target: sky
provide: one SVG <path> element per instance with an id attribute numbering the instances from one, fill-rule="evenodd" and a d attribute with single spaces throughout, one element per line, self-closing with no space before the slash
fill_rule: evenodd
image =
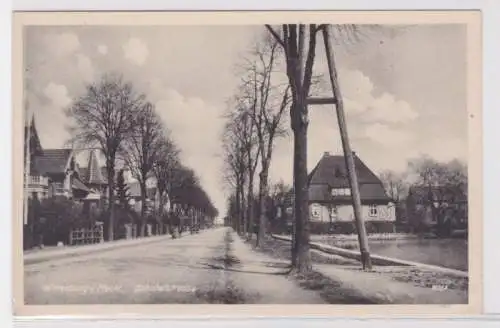
<path id="1" fill-rule="evenodd" d="M 236 67 L 253 42 L 266 32 L 263 26 L 242 26 L 70 26 L 44 27 L 34 26 L 25 28 L 24 56 L 29 111 L 34 114 L 43 148 L 61 148 L 70 136 L 67 130 L 69 122 L 63 111 L 84 91 L 85 85 L 98 80 L 104 73 L 119 72 L 153 103 L 162 119 L 181 149 L 183 162 L 194 169 L 215 205 L 223 216 L 228 192 L 222 183 L 221 132 L 228 99 L 232 97 L 240 80 Z M 457 159 L 467 160 L 466 64 L 466 29 L 464 25 L 413 25 L 407 26 L 363 28 L 355 38 L 342 33 L 336 34 L 334 46 L 341 90 L 344 99 L 349 137 L 354 151 L 375 172 L 386 170 L 403 171 L 409 159 L 425 154 L 441 161 Z M 310 119 L 308 137 L 308 166 L 310 171 L 324 153 L 340 154 L 342 150 L 334 108 L 330 106 L 315 106 L 310 108 Z M 292 182 L 292 136 L 277 140 L 270 170 L 272 181 Z M 321 38 L 318 43 L 315 73 L 326 73 L 326 65 Z"/>

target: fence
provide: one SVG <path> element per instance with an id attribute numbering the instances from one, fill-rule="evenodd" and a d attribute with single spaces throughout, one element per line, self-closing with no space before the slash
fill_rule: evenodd
<path id="1" fill-rule="evenodd" d="M 83 228 L 75 229 L 71 230 L 70 235 L 70 245 L 83 245 L 100 243 L 104 242 L 104 233 L 102 224 L 97 224 L 91 228 Z"/>

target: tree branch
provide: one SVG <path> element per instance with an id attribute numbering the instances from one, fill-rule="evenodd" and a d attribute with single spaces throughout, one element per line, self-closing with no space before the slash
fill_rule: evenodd
<path id="1" fill-rule="evenodd" d="M 266 24 L 265 26 L 267 29 L 273 36 L 280 45 L 285 48 L 285 43 L 281 38 L 277 32 L 275 31 L 274 30 L 270 25 Z"/>

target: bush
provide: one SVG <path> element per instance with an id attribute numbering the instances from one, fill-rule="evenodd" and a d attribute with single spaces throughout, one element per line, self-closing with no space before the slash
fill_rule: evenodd
<path id="1" fill-rule="evenodd" d="M 39 207 L 34 214 L 34 236 L 36 234 L 38 243 L 42 243 L 45 245 L 56 245 L 59 240 L 67 244 L 69 240 L 69 233 L 73 228 L 82 226 L 88 221 L 83 215 L 83 209 L 82 205 L 75 202 L 64 197 L 54 197 L 42 200 Z"/>

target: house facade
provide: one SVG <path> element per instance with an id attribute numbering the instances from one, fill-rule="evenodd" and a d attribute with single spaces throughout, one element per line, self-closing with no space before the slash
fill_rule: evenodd
<path id="1" fill-rule="evenodd" d="M 25 186 L 29 198 L 35 198 L 42 199 L 54 196 L 63 196 L 72 199 L 81 199 L 86 197 L 90 190 L 80 179 L 78 173 L 78 166 L 75 159 L 75 155 L 72 149 L 63 148 L 57 149 L 44 149 L 41 145 L 35 123 L 34 116 L 31 121 L 25 128 L 25 174 L 27 180 Z M 28 153 L 29 158 L 26 157 Z"/>
<path id="2" fill-rule="evenodd" d="M 325 153 L 309 175 L 309 202 L 311 229 L 312 233 L 352 233 L 356 232 L 350 185 L 344 157 Z M 366 165 L 358 156 L 354 154 L 355 167 L 358 179 L 362 209 L 361 214 L 366 224 L 368 232 L 394 232 L 396 216 L 394 204 L 387 195 L 382 182 Z"/>

